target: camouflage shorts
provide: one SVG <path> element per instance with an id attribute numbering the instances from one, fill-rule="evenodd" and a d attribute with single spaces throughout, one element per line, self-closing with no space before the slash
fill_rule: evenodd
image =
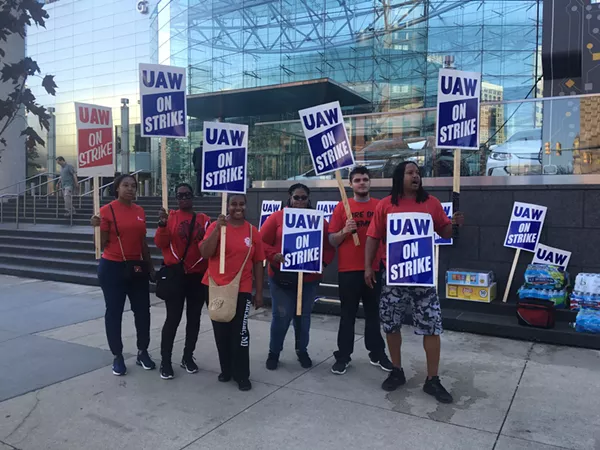
<path id="1" fill-rule="evenodd" d="M 386 272 L 384 269 L 382 280 L 382 290 L 379 309 L 380 315 L 380 320 L 385 333 L 391 333 L 400 331 L 409 304 L 412 304 L 412 312 L 413 324 L 415 328 L 415 334 L 420 335 L 439 335 L 443 333 L 440 303 L 435 288 L 420 287 L 388 286 L 386 283 Z"/>

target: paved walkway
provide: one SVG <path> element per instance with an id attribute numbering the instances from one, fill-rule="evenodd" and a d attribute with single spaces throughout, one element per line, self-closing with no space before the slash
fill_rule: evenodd
<path id="1" fill-rule="evenodd" d="M 314 315 L 310 348 L 315 367 L 304 371 L 295 360 L 290 333 L 279 370 L 271 373 L 264 368 L 269 332 L 269 311 L 254 312 L 250 323 L 252 392 L 241 393 L 233 383 L 224 384 L 217 382 L 218 362 L 209 320 L 204 316 L 196 356 L 201 372 L 190 376 L 177 367 L 174 381 L 162 381 L 156 371 L 146 372 L 134 365 L 135 340 L 131 312 L 124 316 L 124 337 L 129 375 L 121 378 L 112 376 L 103 325 L 103 298 L 97 288 L 0 276 L 0 450 L 19 449 L 91 450 L 111 448 L 176 450 L 183 449 L 341 449 L 494 449 L 503 450 L 600 449 L 600 352 L 544 345 L 450 332 L 443 334 L 442 378 L 455 397 L 454 405 L 440 405 L 420 390 L 425 374 L 422 344 L 411 332 L 405 333 L 404 366 L 408 381 L 405 387 L 391 394 L 379 389 L 385 373 L 370 365 L 359 334 L 354 359 L 345 376 L 334 376 L 330 371 L 336 338 L 337 318 Z M 164 306 L 154 298 L 151 353 L 158 359 L 160 329 L 165 316 Z M 174 360 L 182 353 L 182 325 L 175 344 Z"/>

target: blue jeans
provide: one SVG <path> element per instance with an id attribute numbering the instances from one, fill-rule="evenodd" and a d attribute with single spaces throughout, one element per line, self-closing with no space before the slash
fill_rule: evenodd
<path id="1" fill-rule="evenodd" d="M 270 342 L 269 349 L 272 354 L 279 355 L 282 350 L 286 334 L 292 320 L 294 321 L 295 341 L 295 346 L 296 352 L 306 352 L 309 342 L 309 338 L 311 315 L 319 281 L 307 282 L 303 283 L 302 312 L 302 316 L 296 316 L 297 291 L 294 289 L 284 289 L 279 286 L 269 276 L 269 284 L 272 302 L 272 317 L 270 333 Z"/>

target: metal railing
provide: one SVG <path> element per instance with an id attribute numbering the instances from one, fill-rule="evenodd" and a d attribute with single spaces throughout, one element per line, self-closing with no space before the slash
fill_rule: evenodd
<path id="1" fill-rule="evenodd" d="M 4 223 L 3 222 L 3 220 L 4 198 L 9 197 L 16 197 L 16 226 L 18 229 L 19 223 L 19 216 L 18 212 L 19 208 L 19 194 L 14 194 L 8 193 L 10 194 L 4 194 L 0 195 L 0 224 Z"/>
<path id="2" fill-rule="evenodd" d="M 46 172 L 48 173 L 40 173 L 31 177 L 26 178 L 16 183 L 0 188 L 0 191 L 6 190 L 6 189 L 17 186 L 23 183 L 27 184 L 26 183 L 31 180 L 45 176 L 50 176 L 57 177 L 58 175 L 54 173 L 50 173 Z"/>
<path id="3" fill-rule="evenodd" d="M 112 181 L 99 187 L 99 191 L 106 188 L 107 187 L 113 185 L 115 180 Z M 81 198 L 81 197 L 89 195 L 93 193 L 94 191 L 94 189 L 93 189 L 89 191 L 84 193 L 85 194 L 80 194 L 80 200 Z M 130 175 L 133 176 L 138 174 L 144 172 L 144 170 L 138 170 L 128 175 Z M 136 180 L 137 182 L 137 177 Z"/>

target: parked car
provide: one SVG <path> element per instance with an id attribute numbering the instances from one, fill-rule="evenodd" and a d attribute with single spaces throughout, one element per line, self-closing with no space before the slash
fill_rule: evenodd
<path id="1" fill-rule="evenodd" d="M 541 161 L 542 151 L 542 129 L 532 129 L 514 133 L 505 143 L 496 146 L 492 148 L 487 160 L 486 167 L 487 176 L 527 175 L 532 174 L 540 174 L 542 167 Z"/>

